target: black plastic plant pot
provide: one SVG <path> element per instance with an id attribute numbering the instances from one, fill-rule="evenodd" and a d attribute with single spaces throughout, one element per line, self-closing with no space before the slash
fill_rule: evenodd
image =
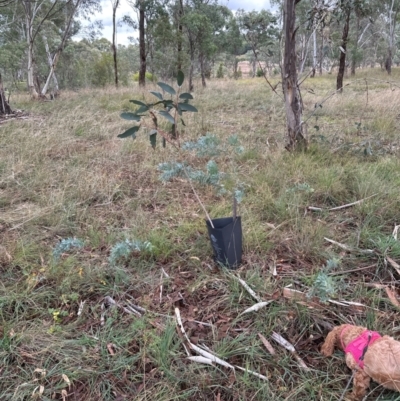
<path id="1" fill-rule="evenodd" d="M 210 221 L 206 220 L 210 240 L 214 253 L 214 258 L 216 262 L 225 266 L 231 269 L 236 269 L 241 262 L 242 254 L 242 234 L 241 217 L 228 217 L 224 218 L 214 219 L 212 221 L 214 228 L 211 226 Z"/>

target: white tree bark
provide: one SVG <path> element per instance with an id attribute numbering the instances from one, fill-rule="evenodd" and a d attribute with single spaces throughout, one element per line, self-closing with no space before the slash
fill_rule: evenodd
<path id="1" fill-rule="evenodd" d="M 49 86 L 50 78 L 52 76 L 54 87 L 54 92 L 57 93 L 59 92 L 59 87 L 57 78 L 55 72 L 53 68 L 53 59 L 52 59 L 48 44 L 47 38 L 45 34 L 42 35 L 42 36 L 45 47 L 48 62 L 50 69 L 49 77 L 48 78 L 42 90 L 42 95 L 45 95 L 47 91 Z"/>
<path id="2" fill-rule="evenodd" d="M 49 50 L 48 52 L 48 45 L 45 51 L 49 53 L 48 54 L 50 69 L 46 82 L 41 92 L 41 96 L 45 96 L 48 90 L 50 83 L 51 78 L 55 76 L 55 72 L 56 66 L 58 62 L 59 57 L 64 48 L 65 42 L 68 36 L 71 26 L 73 18 L 75 15 L 77 10 L 80 5 L 82 0 L 77 0 L 73 7 L 68 17 L 65 28 L 62 38 L 61 43 L 58 48 L 52 60 Z M 56 83 L 56 89 L 58 93 L 58 83 L 56 78 L 54 78 Z M 47 44 L 47 39 L 46 42 Z"/>

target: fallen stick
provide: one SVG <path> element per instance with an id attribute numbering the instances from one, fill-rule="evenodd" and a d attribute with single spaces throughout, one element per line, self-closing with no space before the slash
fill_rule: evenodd
<path id="1" fill-rule="evenodd" d="M 391 258 L 387 256 L 386 257 L 387 262 L 389 262 L 389 263 L 396 271 L 400 276 L 400 265 Z"/>
<path id="2" fill-rule="evenodd" d="M 259 302 L 256 304 L 248 308 L 239 315 L 241 315 L 251 312 L 260 310 L 261 309 L 273 302 L 272 299 L 271 301 L 267 301 Z"/>
<path id="3" fill-rule="evenodd" d="M 376 263 L 371 265 L 359 268 L 348 270 L 336 272 L 328 273 L 328 275 L 332 276 L 345 274 L 360 271 L 365 270 L 370 268 L 376 266 Z"/>
<path id="4" fill-rule="evenodd" d="M 133 309 L 133 310 L 127 308 L 117 303 L 112 297 L 108 296 L 107 295 L 104 299 L 104 303 L 109 305 L 110 306 L 116 306 L 116 307 L 121 309 L 126 313 L 131 315 L 135 315 L 140 317 L 142 316 L 141 313 Z"/>
<path id="5" fill-rule="evenodd" d="M 272 338 L 282 346 L 292 353 L 295 358 L 298 362 L 300 366 L 301 367 L 305 370 L 309 371 L 310 369 L 305 363 L 302 359 L 297 353 L 293 345 L 286 340 L 276 332 L 273 332 L 272 336 L 270 337 Z"/>
<path id="6" fill-rule="evenodd" d="M 189 347 L 200 355 L 200 357 L 193 357 L 189 356 L 188 359 L 199 363 L 211 364 L 215 363 L 220 365 L 231 369 L 235 372 L 235 368 L 247 372 L 260 378 L 264 380 L 268 380 L 268 378 L 256 372 L 236 366 L 230 364 L 212 353 L 207 351 L 192 343 L 190 341 L 183 326 L 179 308 L 175 308 L 175 314 L 177 323 L 182 334 L 186 340 Z"/>
<path id="7" fill-rule="evenodd" d="M 258 333 L 258 335 L 266 349 L 268 350 L 271 355 L 275 356 L 276 354 L 275 350 L 274 349 L 268 340 L 260 333 Z"/>
<path id="8" fill-rule="evenodd" d="M 256 372 L 252 371 L 248 369 L 243 368 L 239 366 L 234 366 L 238 369 L 245 372 L 249 373 L 266 381 L 268 381 L 268 379 L 267 377 Z"/>
<path id="9" fill-rule="evenodd" d="M 363 254 L 372 254 L 375 252 L 372 250 L 368 250 L 370 249 L 365 250 L 357 248 L 353 248 L 346 245 L 330 239 L 325 237 L 324 238 L 325 240 L 347 251 L 352 252 L 357 252 Z"/>
<path id="10" fill-rule="evenodd" d="M 395 225 L 392 235 L 395 240 L 397 240 L 398 235 L 398 231 L 400 227 L 400 225 L 396 225 L 395 223 Z"/>
<path id="11" fill-rule="evenodd" d="M 351 207 L 359 204 L 366 200 L 378 195 L 377 193 L 368 197 L 354 202 L 339 206 L 331 208 L 326 209 L 324 208 L 315 207 L 311 206 L 307 207 L 307 210 L 314 211 L 336 211 Z"/>
<path id="12" fill-rule="evenodd" d="M 245 288 L 252 297 L 260 303 L 262 302 L 262 300 L 249 286 L 245 281 L 238 277 L 233 275 L 233 277 L 237 279 L 241 285 Z"/>

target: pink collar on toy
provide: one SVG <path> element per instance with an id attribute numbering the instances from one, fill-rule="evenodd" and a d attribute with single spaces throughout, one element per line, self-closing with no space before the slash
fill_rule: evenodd
<path id="1" fill-rule="evenodd" d="M 364 366 L 364 356 L 369 346 L 373 344 L 375 341 L 381 337 L 379 333 L 373 331 L 367 330 L 363 332 L 355 339 L 349 343 L 345 348 L 342 337 L 344 332 L 352 326 L 347 326 L 343 328 L 340 336 L 342 347 L 345 353 L 351 353 L 355 360 L 363 370 Z"/>

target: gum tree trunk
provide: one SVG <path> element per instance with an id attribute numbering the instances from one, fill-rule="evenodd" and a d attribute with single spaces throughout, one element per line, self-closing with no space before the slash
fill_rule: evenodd
<path id="1" fill-rule="evenodd" d="M 1 74 L 0 76 L 0 116 L 1 114 L 5 115 L 12 114 L 12 111 L 10 106 L 9 105 L 4 92 Z"/>
<path id="2" fill-rule="evenodd" d="M 349 6 L 346 12 L 346 17 L 344 26 L 343 30 L 341 46 L 340 52 L 339 67 L 337 78 L 337 88 L 336 86 L 337 91 L 342 92 L 343 88 L 343 81 L 345 69 L 346 55 L 346 51 L 348 39 L 349 27 L 351 10 Z"/>
<path id="3" fill-rule="evenodd" d="M 205 88 L 206 86 L 205 71 L 204 60 L 204 56 L 202 52 L 199 57 L 201 73 L 202 87 Z"/>
<path id="4" fill-rule="evenodd" d="M 143 2 L 143 0 L 140 2 L 139 15 L 139 38 L 140 58 L 139 81 L 139 86 L 145 86 L 146 64 L 146 57 L 145 34 L 145 12 Z"/>
<path id="5" fill-rule="evenodd" d="M 288 143 L 285 149 L 292 151 L 298 148 L 302 148 L 306 147 L 306 141 L 303 132 L 303 127 L 301 119 L 302 113 L 302 107 L 300 93 L 297 81 L 295 38 L 296 31 L 295 26 L 295 7 L 301 0 L 285 0 L 284 15 L 284 23 L 285 41 L 284 52 L 283 75 L 283 84 L 287 124 Z"/>
<path id="6" fill-rule="evenodd" d="M 116 0 L 112 2 L 113 14 L 113 28 L 112 45 L 113 55 L 114 65 L 115 85 L 118 89 L 118 72 L 117 57 L 116 36 L 116 12 L 119 5 L 119 0 Z"/>
<path id="7" fill-rule="evenodd" d="M 178 29 L 177 54 L 177 60 L 178 58 L 177 66 L 177 70 L 180 71 L 182 70 L 182 48 L 183 28 L 181 20 L 182 20 L 183 16 L 183 4 L 182 0 L 179 0 L 179 5 L 178 20 L 179 18 L 178 25 Z"/>

